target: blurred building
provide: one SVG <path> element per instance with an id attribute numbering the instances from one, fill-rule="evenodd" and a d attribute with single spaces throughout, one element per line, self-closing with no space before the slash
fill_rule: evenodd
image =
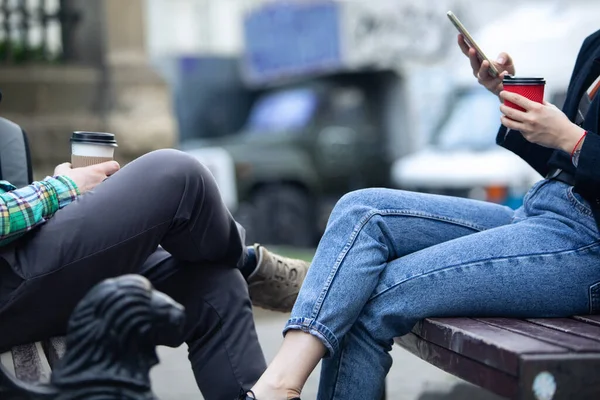
<path id="1" fill-rule="evenodd" d="M 295 0 L 147 0 L 148 50 L 154 64 L 169 83 L 173 91 L 180 138 L 183 142 L 196 137 L 212 137 L 233 132 L 240 128 L 240 115 L 245 112 L 247 101 L 242 89 L 246 83 L 240 77 L 240 58 L 244 53 L 244 16 L 250 11 L 269 3 L 291 3 Z M 516 0 L 435 0 L 424 2 L 415 2 L 411 0 L 332 0 L 333 2 L 352 6 L 344 29 L 359 31 L 356 15 L 365 15 L 365 10 L 383 8 L 390 10 L 387 22 L 379 23 L 381 35 L 361 36 L 361 42 L 349 42 L 354 59 L 362 59 L 395 54 L 390 50 L 402 48 L 403 62 L 407 59 L 405 49 L 411 45 L 429 46 L 437 52 L 431 59 L 441 58 L 449 51 L 458 51 L 452 39 L 445 44 L 445 52 L 435 50 L 440 42 L 447 39 L 449 25 L 443 14 L 451 8 L 471 30 L 475 31 L 506 12 L 513 6 L 524 2 Z M 437 15 L 442 18 L 420 20 L 405 10 L 409 8 L 429 10 L 430 15 Z M 226 98 L 237 102 L 236 111 L 226 110 L 221 103 Z M 528 0 L 534 3 L 560 2 L 564 0 Z M 215 97 L 216 91 L 224 95 Z M 296 0 L 296 4 L 307 1 Z"/>
<path id="2" fill-rule="evenodd" d="M 31 0 L 4 1 L 0 11 L 0 88 L 4 95 L 0 114 L 22 125 L 29 134 L 37 176 L 50 173 L 56 163 L 68 160 L 70 148 L 68 138 L 73 130 L 109 131 L 118 135 L 119 147 L 117 157 L 124 162 L 155 148 L 172 145 L 175 132 L 168 87 L 149 65 L 146 47 L 146 0 Z"/>
<path id="3" fill-rule="evenodd" d="M 216 178 L 229 207 L 250 231 L 249 236 L 261 242 L 305 245 L 310 243 L 313 232 L 320 231 L 334 201 L 349 190 L 372 186 L 391 186 L 389 165 L 426 146 L 454 104 L 454 80 L 464 72 L 473 80 L 468 65 L 455 42 L 457 33 L 445 16 L 447 9 L 455 12 L 472 33 L 478 33 L 498 18 L 509 15 L 525 3 L 533 5 L 532 21 L 542 18 L 542 9 L 561 10 L 559 6 L 572 6 L 579 1 L 553 0 L 434 0 L 417 2 L 410 0 L 148 0 L 149 49 L 153 61 L 172 85 L 181 146 L 209 166 Z M 499 43 L 513 33 L 511 22 L 503 23 L 496 35 Z M 489 56 L 496 56 L 498 50 L 485 46 Z M 497 116 L 486 118 L 494 126 Z"/>

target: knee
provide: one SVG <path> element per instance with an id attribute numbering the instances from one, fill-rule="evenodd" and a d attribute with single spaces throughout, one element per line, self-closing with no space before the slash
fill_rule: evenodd
<path id="1" fill-rule="evenodd" d="M 171 149 L 161 149 L 149 153 L 142 157 L 149 163 L 153 165 L 156 172 L 158 175 L 162 171 L 164 175 L 171 177 L 173 176 L 196 175 L 204 177 L 207 176 L 213 177 L 207 167 L 195 158 L 188 154 L 179 150 Z"/>
<path id="2" fill-rule="evenodd" d="M 213 176 L 208 168 L 194 157 L 184 152 L 173 149 L 161 149 L 149 153 L 141 157 L 139 161 L 143 160 L 146 171 L 160 187 L 175 190 L 178 188 L 184 189 L 191 184 L 196 183 L 205 190 L 216 190 L 216 184 Z"/>
<path id="3" fill-rule="evenodd" d="M 369 189 L 363 189 L 350 192 L 344 195 L 336 204 L 332 213 L 331 218 L 359 218 L 376 208 L 376 199 L 382 195 L 380 189 L 367 188 Z"/>

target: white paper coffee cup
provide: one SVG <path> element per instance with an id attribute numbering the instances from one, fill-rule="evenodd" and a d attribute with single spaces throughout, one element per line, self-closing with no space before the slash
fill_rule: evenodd
<path id="1" fill-rule="evenodd" d="M 73 168 L 83 167 L 113 160 L 114 158 L 114 151 L 117 146 L 114 134 L 101 132 L 90 132 L 78 131 L 72 133 L 71 142 L 71 163 Z"/>

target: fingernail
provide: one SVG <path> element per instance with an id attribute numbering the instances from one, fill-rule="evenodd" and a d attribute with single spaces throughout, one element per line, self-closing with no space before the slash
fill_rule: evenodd
<path id="1" fill-rule="evenodd" d="M 503 64 L 504 64 L 505 60 L 504 57 L 500 57 L 502 56 L 498 57 L 496 61 L 498 62 L 496 63 Z"/>

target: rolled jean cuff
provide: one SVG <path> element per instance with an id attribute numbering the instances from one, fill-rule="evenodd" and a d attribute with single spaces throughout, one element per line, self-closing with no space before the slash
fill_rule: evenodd
<path id="1" fill-rule="evenodd" d="M 332 357 L 339 349 L 339 342 L 335 335 L 326 327 L 313 319 L 296 317 L 288 320 L 283 330 L 283 336 L 290 330 L 299 330 L 312 335 L 321 341 L 328 351 L 324 358 Z"/>

